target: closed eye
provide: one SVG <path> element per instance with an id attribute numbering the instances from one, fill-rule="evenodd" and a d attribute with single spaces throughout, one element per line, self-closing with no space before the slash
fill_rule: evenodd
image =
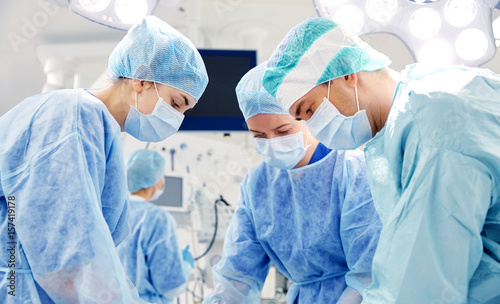
<path id="1" fill-rule="evenodd" d="M 180 109 L 180 107 L 173 99 L 172 101 L 172 105 L 175 109 L 176 108 Z"/>

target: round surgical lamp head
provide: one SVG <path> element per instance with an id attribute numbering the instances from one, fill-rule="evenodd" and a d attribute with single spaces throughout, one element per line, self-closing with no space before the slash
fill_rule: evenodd
<path id="1" fill-rule="evenodd" d="M 441 18 L 439 14 L 436 10 L 429 8 L 420 8 L 413 13 L 410 18 L 408 22 L 410 32 L 417 38 L 424 40 L 432 38 L 440 31 L 441 25 Z"/>
<path id="2" fill-rule="evenodd" d="M 139 22 L 148 15 L 151 15 L 160 0 L 68 0 L 69 7 L 72 11 L 81 16 L 92 21 L 112 28 L 123 30 L 128 30 L 133 25 Z"/>
<path id="3" fill-rule="evenodd" d="M 446 63 L 473 66 L 479 66 L 494 58 L 496 47 L 492 23 L 492 9 L 500 9 L 500 0 L 351 0 L 313 0 L 319 16 L 330 19 L 350 29 L 360 35 L 376 33 L 388 33 L 397 37 L 406 45 L 416 62 L 432 62 L 442 64 Z"/>
<path id="4" fill-rule="evenodd" d="M 477 3 L 473 0 L 448 0 L 444 8 L 444 16 L 446 21 L 450 24 L 455 27 L 464 27 L 472 23 L 475 18 L 477 14 Z"/>

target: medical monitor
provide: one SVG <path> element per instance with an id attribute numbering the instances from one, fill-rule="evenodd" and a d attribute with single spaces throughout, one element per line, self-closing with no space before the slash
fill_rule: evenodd
<path id="1" fill-rule="evenodd" d="M 200 99 L 194 108 L 185 113 L 185 118 L 179 130 L 190 131 L 241 131 L 248 130 L 243 116 L 239 108 L 235 91 L 236 86 L 242 77 L 251 69 L 256 66 L 256 51 L 228 50 L 199 50 L 206 67 L 209 79 L 208 86 Z"/>
<path id="2" fill-rule="evenodd" d="M 152 201 L 157 205 L 163 207 L 170 211 L 182 212 L 187 211 L 186 201 L 184 201 L 185 197 L 184 191 L 185 191 L 184 181 L 183 177 L 173 176 L 165 176 L 164 185 L 164 192 L 156 201 Z"/>

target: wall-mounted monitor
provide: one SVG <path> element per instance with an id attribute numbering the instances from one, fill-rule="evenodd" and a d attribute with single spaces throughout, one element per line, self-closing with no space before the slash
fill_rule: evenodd
<path id="1" fill-rule="evenodd" d="M 171 176 L 165 176 L 164 185 L 164 191 L 162 195 L 155 201 L 152 202 L 159 206 L 161 206 L 170 211 L 181 212 L 187 211 L 186 201 L 184 201 L 185 197 L 185 188 L 184 181 L 183 177 Z"/>
<path id="2" fill-rule="evenodd" d="M 245 74 L 257 64 L 256 51 L 228 50 L 200 50 L 200 52 L 205 64 L 209 78 L 209 82 L 207 88 L 195 107 L 193 109 L 186 112 L 186 116 L 179 130 L 190 131 L 233 131 L 248 130 L 243 116 L 239 108 L 235 92 L 236 85 Z"/>

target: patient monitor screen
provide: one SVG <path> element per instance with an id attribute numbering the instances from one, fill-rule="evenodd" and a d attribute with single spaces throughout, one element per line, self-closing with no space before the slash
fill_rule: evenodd
<path id="1" fill-rule="evenodd" d="M 165 188 L 163 193 L 158 200 L 154 201 L 154 203 L 161 206 L 182 208 L 183 201 L 182 190 L 183 185 L 182 184 L 182 177 L 176 177 L 166 176 L 164 181 L 165 183 L 164 188 Z"/>

